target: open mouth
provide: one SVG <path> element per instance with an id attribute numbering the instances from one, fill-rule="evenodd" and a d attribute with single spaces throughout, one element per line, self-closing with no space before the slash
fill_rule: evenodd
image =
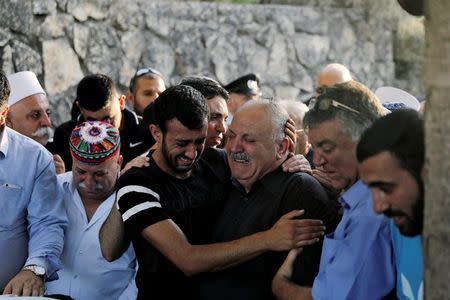
<path id="1" fill-rule="evenodd" d="M 236 163 L 246 164 L 250 163 L 250 160 L 247 154 L 243 152 L 239 152 L 241 153 L 231 153 L 231 157 L 233 161 L 238 162 Z"/>

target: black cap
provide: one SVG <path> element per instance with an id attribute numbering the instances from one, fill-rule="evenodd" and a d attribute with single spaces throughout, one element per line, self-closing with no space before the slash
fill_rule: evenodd
<path id="1" fill-rule="evenodd" d="M 255 74 L 251 73 L 250 73 L 239 78 L 224 86 L 225 89 L 230 93 L 236 93 L 248 95 L 260 95 L 259 80 L 260 82 L 259 76 Z"/>

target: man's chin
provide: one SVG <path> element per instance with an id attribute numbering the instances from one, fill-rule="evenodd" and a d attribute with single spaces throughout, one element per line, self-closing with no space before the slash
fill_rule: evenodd
<path id="1" fill-rule="evenodd" d="M 422 233 L 422 229 L 415 223 L 410 222 L 406 222 L 406 223 L 399 225 L 398 226 L 400 233 L 405 236 L 412 237 L 419 235 Z"/>

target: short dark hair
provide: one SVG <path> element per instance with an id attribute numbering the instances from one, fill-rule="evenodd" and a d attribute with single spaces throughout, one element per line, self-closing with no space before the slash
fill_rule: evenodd
<path id="1" fill-rule="evenodd" d="M 10 86 L 8 80 L 6 76 L 2 70 L 0 70 L 0 108 L 2 108 L 8 103 L 8 99 L 10 95 Z"/>
<path id="2" fill-rule="evenodd" d="M 357 147 L 357 158 L 359 162 L 363 161 L 382 152 L 387 151 L 397 158 L 401 167 L 406 170 L 419 182 L 421 182 L 421 171 L 424 164 L 425 155 L 424 136 L 424 126 L 423 121 L 420 115 L 417 111 L 410 109 L 401 109 L 393 112 L 379 119 L 369 128 L 364 132 Z"/>
<path id="3" fill-rule="evenodd" d="M 182 125 L 192 130 L 201 128 L 206 125 L 208 117 L 208 107 L 204 98 L 200 92 L 190 86 L 182 85 L 179 85 L 170 87 L 160 94 L 160 95 L 155 101 L 145 108 L 143 116 L 145 123 L 158 125 L 164 134 L 166 131 L 166 122 L 175 118 L 182 123 Z"/>
<path id="4" fill-rule="evenodd" d="M 341 121 L 343 131 L 356 143 L 357 143 L 364 130 L 368 128 L 372 123 L 384 114 L 384 111 L 381 103 L 375 94 L 363 84 L 353 80 L 347 82 L 327 87 L 323 87 L 322 93 L 317 97 L 315 107 L 310 107 L 303 120 L 304 128 L 308 129 L 325 122 L 335 120 Z M 349 110 L 331 106 L 326 110 L 317 109 L 320 102 L 328 99 L 334 100 L 358 112 L 358 113 Z"/>
<path id="5" fill-rule="evenodd" d="M 91 74 L 84 77 L 79 83 L 77 87 L 76 96 L 76 100 L 81 108 L 91 111 L 97 111 L 109 105 L 114 96 L 117 92 L 115 85 L 113 81 L 109 76 L 102 74 Z"/>
<path id="6" fill-rule="evenodd" d="M 228 92 L 215 80 L 207 77 L 197 76 L 190 76 L 182 79 L 180 84 L 190 86 L 197 90 L 208 100 L 218 96 L 224 98 L 222 99 L 228 100 L 229 98 Z"/>

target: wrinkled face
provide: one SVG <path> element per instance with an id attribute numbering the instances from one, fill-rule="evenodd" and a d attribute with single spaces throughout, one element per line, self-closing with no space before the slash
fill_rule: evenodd
<path id="1" fill-rule="evenodd" d="M 309 129 L 308 134 L 309 141 L 314 149 L 314 163 L 317 167 L 321 167 L 331 181 L 331 185 L 336 189 L 348 189 L 358 178 L 358 174 L 356 154 L 356 145 L 347 134 L 343 132 L 341 123 L 337 120 L 332 120 L 321 123 Z"/>
<path id="2" fill-rule="evenodd" d="M 192 130 L 184 126 L 181 122 L 175 118 L 167 122 L 166 127 L 166 132 L 162 134 L 161 147 L 160 151 L 164 159 L 161 166 L 170 174 L 178 178 L 183 178 L 189 176 L 192 169 L 195 163 L 199 158 L 204 149 L 207 129 L 207 119 L 201 129 Z"/>
<path id="3" fill-rule="evenodd" d="M 247 95 L 235 93 L 231 93 L 230 92 L 228 102 L 227 100 L 228 111 L 234 114 L 240 106 L 244 104 L 248 99 Z"/>
<path id="4" fill-rule="evenodd" d="M 400 166 L 397 158 L 387 151 L 384 151 L 367 159 L 360 164 L 360 175 L 363 181 L 368 185 L 371 190 L 373 199 L 373 208 L 376 213 L 382 213 L 393 218 L 396 225 L 402 234 L 409 236 L 417 235 L 421 233 L 423 225 L 423 196 L 417 180 L 406 170 Z"/>
<path id="5" fill-rule="evenodd" d="M 119 100 L 115 99 L 111 101 L 109 105 L 96 111 L 92 111 L 85 109 L 81 107 L 80 108 L 81 113 L 86 121 L 103 121 L 109 123 L 115 127 L 119 129 L 121 124 L 122 118 L 122 111 L 124 108 L 124 100 L 121 96 Z"/>
<path id="6" fill-rule="evenodd" d="M 208 147 L 216 147 L 222 143 L 227 127 L 226 121 L 228 116 L 228 111 L 227 107 L 226 100 L 219 96 L 207 100 L 209 111 L 209 116 L 207 136 L 206 145 Z"/>
<path id="7" fill-rule="evenodd" d="M 144 109 L 158 97 L 166 88 L 163 80 L 159 77 L 151 78 L 145 77 L 141 77 L 136 80 L 136 82 L 133 93 L 130 92 L 128 95 L 128 99 L 130 103 L 134 110 L 137 114 L 142 116 Z"/>
<path id="8" fill-rule="evenodd" d="M 119 174 L 122 161 L 122 157 L 117 154 L 115 156 L 99 164 L 89 164 L 81 162 L 74 158 L 72 168 L 74 183 L 81 197 L 80 198 L 101 201 L 103 201 L 113 193 L 115 189 L 115 184 Z"/>
<path id="9" fill-rule="evenodd" d="M 255 182 L 266 174 L 275 169 L 278 161 L 281 157 L 277 158 L 278 152 L 280 146 L 275 144 L 273 140 L 272 129 L 272 123 L 266 112 L 260 107 L 248 107 L 240 110 L 234 117 L 228 131 L 228 139 L 225 148 L 228 155 L 228 160 L 232 174 L 244 187 L 248 191 Z"/>
<path id="10" fill-rule="evenodd" d="M 42 94 L 36 94 L 25 98 L 11 106 L 9 109 L 7 125 L 11 128 L 24 135 L 33 139 L 42 145 L 46 145 L 53 132 L 51 128 L 50 111 L 46 95 Z"/>

